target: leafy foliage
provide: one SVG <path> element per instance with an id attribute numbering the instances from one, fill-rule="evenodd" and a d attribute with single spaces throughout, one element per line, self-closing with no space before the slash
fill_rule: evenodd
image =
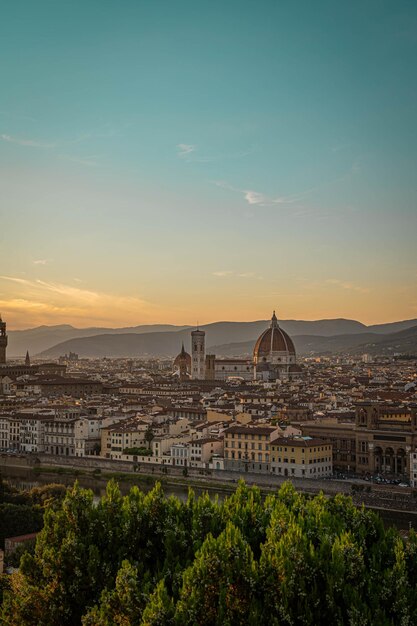
<path id="1" fill-rule="evenodd" d="M 197 499 L 191 490 L 187 501 L 165 496 L 159 483 L 147 495 L 134 486 L 123 498 L 115 482 L 110 481 L 103 499 L 95 505 L 92 492 L 75 485 L 59 505 L 55 499 L 46 505 L 43 530 L 38 536 L 34 554 L 24 553 L 19 570 L 3 583 L 4 596 L 1 620 L 10 626 L 192 626 L 229 626 L 267 624 L 278 626 L 315 626 L 323 624 L 358 626 L 411 626 L 417 623 L 417 536 L 412 532 L 405 542 L 394 529 L 385 530 L 377 514 L 354 506 L 349 498 L 340 495 L 328 499 L 321 495 L 313 498 L 297 493 L 290 484 L 283 485 L 279 491 L 263 500 L 259 490 L 240 483 L 235 493 L 221 502 L 204 494 Z"/>
<path id="2" fill-rule="evenodd" d="M 126 455 L 149 456 L 152 456 L 152 449 L 144 447 L 133 447 L 131 448 L 126 448 L 123 450 L 123 454 Z"/>
<path id="3" fill-rule="evenodd" d="M 0 548 L 4 549 L 4 542 L 5 538 L 13 537 L 38 531 L 42 528 L 43 510 L 40 506 L 22 505 L 5 503 L 0 505 Z"/>

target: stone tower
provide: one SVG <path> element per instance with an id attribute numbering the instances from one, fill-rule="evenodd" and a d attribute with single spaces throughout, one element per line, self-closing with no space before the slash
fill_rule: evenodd
<path id="1" fill-rule="evenodd" d="M 182 344 L 182 348 L 181 352 L 179 356 L 179 375 L 180 381 L 186 381 L 188 378 L 188 370 L 187 357 L 190 357 L 189 356 L 186 352 L 184 346 L 184 344 Z"/>
<path id="2" fill-rule="evenodd" d="M 206 380 L 215 380 L 216 375 L 215 370 L 215 362 L 216 358 L 214 354 L 208 354 L 206 357 L 206 365 L 205 376 Z"/>
<path id="3" fill-rule="evenodd" d="M 205 332 L 197 328 L 197 329 L 191 332 L 192 352 L 192 378 L 199 380 L 205 379 Z"/>
<path id="4" fill-rule="evenodd" d="M 6 350 L 8 342 L 8 338 L 6 332 L 6 323 L 2 321 L 1 314 L 0 315 L 0 365 L 2 365 L 6 364 Z"/>
<path id="5" fill-rule="evenodd" d="M 29 353 L 27 350 L 25 361 L 25 366 L 30 367 L 30 358 Z"/>

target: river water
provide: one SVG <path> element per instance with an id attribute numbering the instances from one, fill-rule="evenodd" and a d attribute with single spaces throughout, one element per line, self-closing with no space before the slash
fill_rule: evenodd
<path id="1" fill-rule="evenodd" d="M 38 473 L 29 468 L 6 467 L 2 466 L 0 470 L 2 478 L 20 490 L 28 490 L 32 488 L 54 483 L 72 486 L 77 479 L 81 486 L 92 490 L 96 501 L 105 494 L 106 486 L 108 479 L 98 477 L 81 475 L 75 478 L 73 475 L 61 474 Z M 386 526 L 394 526 L 401 530 L 407 530 L 412 527 L 417 531 L 417 512 L 407 511 L 397 511 L 382 509 L 375 509 L 381 516 Z M 163 485 L 164 493 L 168 496 L 174 495 L 184 502 L 187 498 L 189 489 L 183 485 Z M 145 492 L 150 491 L 158 480 L 158 477 L 141 476 L 135 473 L 135 485 Z M 200 488 L 193 486 L 193 490 L 197 496 L 206 491 L 213 497 L 218 496 L 219 500 L 223 500 L 225 496 L 224 490 L 216 491 L 216 485 L 209 487 Z M 130 481 L 117 480 L 122 494 L 127 494 L 132 486 Z"/>
<path id="2" fill-rule="evenodd" d="M 43 473 L 39 473 L 30 468 L 7 467 L 1 466 L 0 471 L 2 478 L 15 487 L 20 490 L 29 490 L 35 487 L 47 485 L 52 483 L 70 486 L 77 480 L 81 487 L 92 490 L 96 501 L 105 494 L 108 478 L 81 475 L 76 477 L 68 474 Z M 163 492 L 168 496 L 174 495 L 184 502 L 188 498 L 188 489 L 184 485 L 163 485 Z M 142 476 L 139 474 L 134 474 L 135 485 L 145 492 L 150 491 L 158 480 L 158 477 L 152 478 L 148 476 Z M 117 480 L 120 490 L 123 495 L 127 494 L 133 485 L 130 481 Z M 193 490 L 197 496 L 208 490 L 192 486 Z M 224 493 L 219 493 L 219 500 L 224 499 Z"/>

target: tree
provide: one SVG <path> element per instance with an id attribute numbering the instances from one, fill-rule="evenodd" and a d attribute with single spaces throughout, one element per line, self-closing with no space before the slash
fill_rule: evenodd
<path id="1" fill-rule="evenodd" d="M 22 505 L 8 503 L 0 504 L 0 547 L 4 549 L 4 542 L 5 538 L 12 537 L 37 532 L 42 528 L 43 522 L 43 510 L 40 506 Z"/>
<path id="2" fill-rule="evenodd" d="M 172 599 L 168 593 L 163 580 L 161 580 L 157 585 L 148 602 L 142 616 L 140 626 L 170 626 L 174 624 L 174 604 Z"/>
<path id="3" fill-rule="evenodd" d="M 144 436 L 145 439 L 148 444 L 148 448 L 152 447 L 151 446 L 151 443 L 154 438 L 154 434 L 150 425 L 149 425 L 146 430 Z"/>
<path id="4" fill-rule="evenodd" d="M 144 586 L 138 578 L 138 570 L 127 560 L 122 562 L 115 581 L 115 588 L 111 590 L 106 589 L 102 592 L 99 604 L 89 610 L 82 620 L 83 626 L 139 626 L 141 623 L 141 615 L 147 599 L 147 595 L 144 591 Z"/>
<path id="5" fill-rule="evenodd" d="M 217 539 L 209 535 L 198 553 L 192 566 L 185 571 L 179 600 L 176 609 L 175 619 L 177 624 L 188 625 L 210 626 L 214 625 L 222 626 L 244 624 L 250 623 L 249 618 L 254 609 L 253 605 L 257 573 L 252 551 L 239 529 L 229 522 L 225 529 Z"/>
<path id="6" fill-rule="evenodd" d="M 235 493 L 221 502 L 204 494 L 197 499 L 191 489 L 186 502 L 172 496 L 167 499 L 158 483 L 148 494 L 134 487 L 123 497 L 116 483 L 110 480 L 103 498 L 95 504 L 92 492 L 74 485 L 61 500 L 35 495 L 45 506 L 44 527 L 38 535 L 34 553 L 25 552 L 21 558 L 19 572 L 0 580 L 4 597 L 0 621 L 10 626 L 150 626 L 228 626 L 267 624 L 273 626 L 316 626 L 323 624 L 358 626 L 414 626 L 417 622 L 417 536 L 412 531 L 405 541 L 394 528 L 385 529 L 376 513 L 354 506 L 350 498 L 339 495 L 328 499 L 321 494 L 313 498 L 296 492 L 292 485 L 284 484 L 278 492 L 263 499 L 259 490 L 240 483 Z M 17 509 L 25 511 L 29 506 L 5 503 L 17 521 Z M 30 505 L 41 514 L 44 508 Z"/>

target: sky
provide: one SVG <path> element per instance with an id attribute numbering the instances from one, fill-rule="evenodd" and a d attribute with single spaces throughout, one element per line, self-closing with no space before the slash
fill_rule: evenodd
<path id="1" fill-rule="evenodd" d="M 147 0 L 70 0 L 14 0 L 3 5 L 0 51 L 0 310 L 10 329 L 68 323 L 80 327 L 164 323 L 185 324 L 266 319 L 275 308 L 280 319 L 354 318 L 369 324 L 417 317 L 417 3 L 413 0 L 315 0 Z"/>

